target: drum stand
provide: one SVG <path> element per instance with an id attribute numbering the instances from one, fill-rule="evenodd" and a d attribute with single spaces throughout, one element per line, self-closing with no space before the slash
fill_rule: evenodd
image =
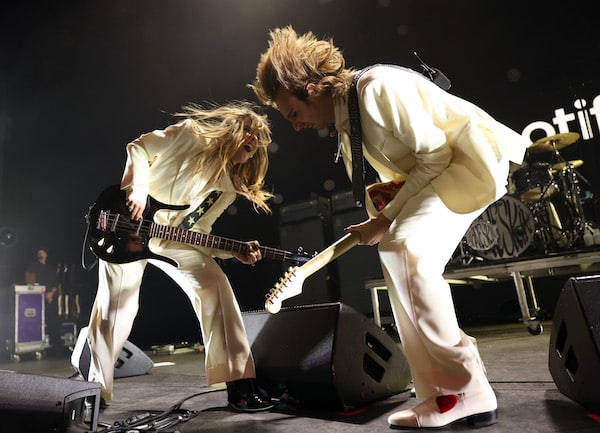
<path id="1" fill-rule="evenodd" d="M 536 235 L 540 241 L 544 254 L 558 250 L 567 246 L 571 243 L 571 238 L 565 230 L 556 210 L 549 196 L 547 196 L 547 190 L 551 187 L 548 184 L 544 189 L 540 199 L 529 204 L 536 228 Z"/>
<path id="2" fill-rule="evenodd" d="M 588 183 L 575 169 L 584 161 L 568 161 L 560 155 L 559 150 L 576 142 L 580 137 L 579 133 L 567 132 L 557 134 L 539 139 L 528 147 L 528 153 L 534 153 L 551 152 L 555 163 L 548 170 L 549 177 L 547 183 L 533 183 L 541 188 L 540 195 L 532 200 L 523 199 L 529 202 L 532 215 L 536 223 L 536 232 L 545 253 L 561 249 L 573 247 L 589 227 L 585 219 L 579 185 L 579 178 Z M 544 176 L 532 180 L 546 180 Z M 514 171 L 514 177 L 518 171 Z"/>
<path id="3" fill-rule="evenodd" d="M 582 179 L 586 184 L 590 184 L 588 180 L 579 173 L 571 162 L 564 159 L 554 145 L 554 154 L 556 158 L 565 167 L 557 172 L 561 182 L 561 187 L 565 200 L 569 203 L 574 206 L 573 225 L 571 234 L 572 238 L 571 246 L 580 238 L 582 237 L 587 227 L 587 222 L 584 213 L 583 205 L 581 197 L 581 191 L 579 179 Z"/>
<path id="4" fill-rule="evenodd" d="M 483 259 L 475 255 L 469 247 L 465 237 L 463 237 L 460 242 L 447 265 L 454 266 L 467 266 L 471 265 L 475 261 L 482 261 Z"/>
<path id="5" fill-rule="evenodd" d="M 541 242 L 541 246 L 544 253 L 571 248 L 582 238 L 588 226 L 583 209 L 579 179 L 590 184 L 576 169 L 574 164 L 562 157 L 559 151 L 560 144 L 564 147 L 565 143 L 549 137 L 544 143 L 542 150 L 551 151 L 554 157 L 555 163 L 552 167 L 552 171 L 557 173 L 551 182 L 543 187 L 541 197 L 538 201 L 531 203 L 531 209 L 536 225 L 536 233 Z M 559 209 L 565 212 L 561 214 L 554 205 L 565 205 L 567 209 Z"/>

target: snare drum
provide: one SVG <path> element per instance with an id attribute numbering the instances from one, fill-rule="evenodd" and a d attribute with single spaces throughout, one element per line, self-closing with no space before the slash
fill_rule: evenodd
<path id="1" fill-rule="evenodd" d="M 511 177 L 517 193 L 522 200 L 527 201 L 537 201 L 544 197 L 549 197 L 557 191 L 553 178 L 550 164 L 544 163 L 536 163 L 523 167 L 513 172 Z"/>
<path id="2" fill-rule="evenodd" d="M 535 233 L 535 222 L 529 209 L 525 204 L 515 197 L 506 195 L 490 205 L 471 225 L 465 235 L 464 239 L 468 247 L 476 254 L 484 258 L 495 260 L 500 259 L 517 257 L 527 250 L 533 242 Z"/>

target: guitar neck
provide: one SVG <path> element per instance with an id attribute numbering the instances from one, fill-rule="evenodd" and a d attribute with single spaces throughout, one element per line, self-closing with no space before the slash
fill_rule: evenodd
<path id="1" fill-rule="evenodd" d="M 337 241 L 315 256 L 310 260 L 302 265 L 301 267 L 306 277 L 310 276 L 349 250 L 360 242 L 360 232 L 349 232 Z"/>
<path id="2" fill-rule="evenodd" d="M 248 252 L 248 244 L 237 240 L 188 230 L 170 226 L 151 223 L 148 233 L 149 236 L 194 245 L 216 249 L 231 252 L 238 252 L 244 254 Z M 258 246 L 263 258 L 283 261 L 292 260 L 294 255 L 288 251 L 262 246 Z"/>

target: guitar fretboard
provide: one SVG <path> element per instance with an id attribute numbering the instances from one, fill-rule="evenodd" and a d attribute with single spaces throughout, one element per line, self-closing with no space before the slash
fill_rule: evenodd
<path id="1" fill-rule="evenodd" d="M 101 211 L 98 221 L 98 227 L 99 229 L 102 221 L 106 222 L 106 227 L 109 227 L 112 232 L 120 231 L 129 233 L 140 236 L 154 237 L 167 240 L 232 252 L 236 252 L 244 254 L 248 252 L 249 247 L 247 243 L 232 239 L 219 236 L 182 229 L 181 228 L 158 224 L 148 220 L 134 221 L 120 214 L 109 211 Z M 292 261 L 300 259 L 297 254 L 282 250 L 265 246 L 259 246 L 263 258 L 285 261 Z"/>
<path id="2" fill-rule="evenodd" d="M 149 236 L 190 244 L 226 251 L 243 253 L 244 254 L 248 252 L 248 245 L 247 243 L 224 237 L 204 233 L 189 231 L 184 229 L 158 224 L 151 222 L 149 230 Z M 260 245 L 259 249 L 264 258 L 279 260 L 290 260 L 294 257 L 289 252 Z"/>

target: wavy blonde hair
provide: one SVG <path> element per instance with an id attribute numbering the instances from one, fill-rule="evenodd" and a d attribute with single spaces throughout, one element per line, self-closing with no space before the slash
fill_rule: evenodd
<path id="1" fill-rule="evenodd" d="M 344 95 L 348 90 L 357 70 L 345 67 L 345 60 L 341 51 L 334 44 L 332 39 L 318 39 L 311 31 L 299 36 L 291 26 L 273 29 L 269 32 L 270 38 L 268 49 L 261 56 L 257 67 L 255 81 L 248 85 L 263 104 L 276 107 L 275 99 L 282 86 L 299 99 L 306 100 L 306 87 L 307 83 L 315 83 L 318 92 L 330 91 L 333 97 Z"/>
<path id="2" fill-rule="evenodd" d="M 193 127 L 197 134 L 207 138 L 207 147 L 199 154 L 196 171 L 201 171 L 208 166 L 217 165 L 217 169 L 214 180 L 226 175 L 230 177 L 236 192 L 251 201 L 255 210 L 261 209 L 267 213 L 272 213 L 267 201 L 274 195 L 265 189 L 264 181 L 268 167 L 268 153 L 267 148 L 271 141 L 271 131 L 267 116 L 258 113 L 258 107 L 250 102 L 242 101 L 235 101 L 221 106 L 213 105 L 206 108 L 193 102 L 182 107 L 182 111 L 174 115 L 194 120 Z M 243 164 L 233 164 L 232 159 L 235 153 L 244 145 L 246 138 L 245 122 L 248 118 L 251 122 L 250 127 L 252 132 L 256 134 L 259 144 L 256 152 L 253 157 Z"/>

